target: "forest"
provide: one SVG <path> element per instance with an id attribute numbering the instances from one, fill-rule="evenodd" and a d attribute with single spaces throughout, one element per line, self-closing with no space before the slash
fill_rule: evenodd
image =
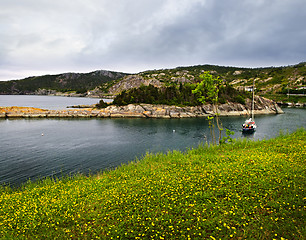
<path id="1" fill-rule="evenodd" d="M 196 106 L 201 105 L 196 95 L 191 92 L 196 88 L 196 84 L 192 84 L 188 83 L 184 84 L 180 83 L 179 85 L 173 85 L 166 87 L 158 88 L 151 85 L 147 86 L 143 86 L 126 91 L 124 91 L 120 94 L 115 97 L 113 104 L 120 106 L 124 105 L 144 103 L 149 104 L 160 104 L 182 106 Z M 238 103 L 245 104 L 245 99 L 250 97 L 250 93 L 236 90 L 231 86 L 227 84 L 220 87 L 219 96 L 219 103 L 234 102 Z"/>

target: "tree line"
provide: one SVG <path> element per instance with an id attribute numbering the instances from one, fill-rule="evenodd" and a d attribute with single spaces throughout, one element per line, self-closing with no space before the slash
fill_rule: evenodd
<path id="1" fill-rule="evenodd" d="M 142 103 L 149 104 L 162 104 L 166 105 L 187 106 L 197 106 L 202 104 L 199 99 L 196 93 L 193 93 L 197 86 L 197 84 L 193 84 L 189 83 L 184 84 L 180 83 L 179 85 L 173 85 L 166 87 L 158 88 L 152 85 L 146 86 L 143 85 L 138 88 L 134 88 L 129 90 L 125 90 L 115 97 L 113 104 L 120 106 L 131 104 L 138 104 Z M 248 97 L 249 93 L 238 91 L 231 86 L 226 84 L 221 86 L 220 86 L 218 94 L 220 103 L 226 103 L 227 101 L 240 103 L 245 105 L 245 99 Z"/>

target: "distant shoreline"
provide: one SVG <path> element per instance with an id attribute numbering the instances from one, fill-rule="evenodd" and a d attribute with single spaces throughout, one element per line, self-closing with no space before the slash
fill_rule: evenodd
<path id="1" fill-rule="evenodd" d="M 112 99 L 116 96 L 110 95 L 93 95 L 85 93 L 86 94 L 69 93 L 65 93 L 55 92 L 57 93 L 45 94 L 34 94 L 36 93 L 30 94 L 1 94 L 0 92 L 0 95 L 15 96 L 49 96 L 66 97 L 77 97 L 84 98 L 101 99 Z"/>

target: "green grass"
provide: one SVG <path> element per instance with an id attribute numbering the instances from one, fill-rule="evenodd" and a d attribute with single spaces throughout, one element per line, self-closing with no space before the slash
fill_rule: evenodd
<path id="1" fill-rule="evenodd" d="M 306 132 L 302 129 L 290 135 L 282 135 L 275 139 L 254 142 L 250 141 L 241 141 L 236 143 L 210 147 L 202 146 L 184 153 L 174 151 L 167 154 L 147 155 L 143 159 L 97 175 L 68 177 L 64 179 L 47 179 L 32 183 L 28 183 L 17 189 L 6 187 L 0 187 L 0 236 L 4 239 L 113 239 L 258 239 L 305 239 L 305 168 L 305 146 Z"/>

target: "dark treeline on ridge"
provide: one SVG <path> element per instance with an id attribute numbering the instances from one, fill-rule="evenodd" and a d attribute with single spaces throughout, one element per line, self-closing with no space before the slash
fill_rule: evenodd
<path id="1" fill-rule="evenodd" d="M 127 75 L 127 74 L 119 72 L 115 72 L 100 70 L 88 73 L 68 73 L 53 75 L 46 75 L 42 76 L 30 77 L 24 79 L 7 81 L 0 82 L 0 94 L 32 94 L 42 89 L 52 90 L 62 92 L 76 91 L 78 93 L 84 93 L 89 90 L 101 85 L 106 84 L 112 83 L 112 81 L 116 80 L 123 77 Z"/>
<path id="2" fill-rule="evenodd" d="M 174 85 L 166 87 L 158 88 L 151 85 L 147 86 L 143 86 L 126 91 L 124 91 L 120 94 L 116 96 L 113 103 L 119 106 L 123 105 L 144 103 L 149 104 L 163 104 L 167 105 L 188 106 L 196 106 L 201 105 L 196 95 L 191 92 L 196 88 L 196 84 L 180 84 L 176 86 Z M 225 103 L 228 101 L 233 102 L 237 102 L 243 104 L 245 103 L 245 98 L 249 97 L 249 93 L 245 92 L 241 92 L 235 89 L 229 85 L 225 85 L 220 88 L 219 97 L 219 103 Z"/>

